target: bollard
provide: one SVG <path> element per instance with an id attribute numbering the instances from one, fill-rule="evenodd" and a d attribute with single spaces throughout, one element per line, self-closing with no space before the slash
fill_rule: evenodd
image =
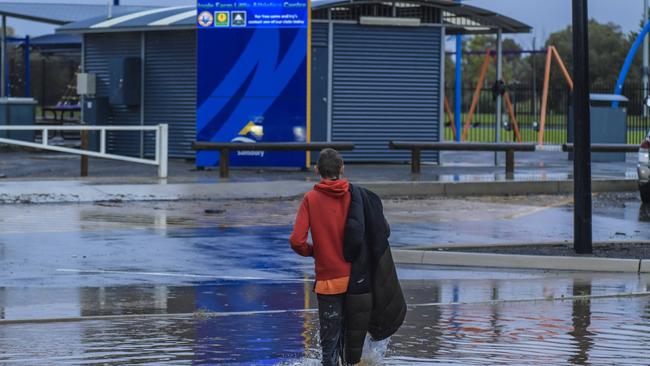
<path id="1" fill-rule="evenodd" d="M 158 165 L 158 177 L 161 179 L 167 178 L 168 174 L 168 151 L 169 129 L 168 124 L 159 124 L 157 132 L 156 149 Z"/>

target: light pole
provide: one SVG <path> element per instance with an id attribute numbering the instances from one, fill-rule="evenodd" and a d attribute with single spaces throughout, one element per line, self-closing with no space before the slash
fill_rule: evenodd
<path id="1" fill-rule="evenodd" d="M 642 72 L 643 80 L 643 95 L 644 101 L 648 96 L 648 48 L 649 42 L 648 35 L 643 37 L 643 68 Z M 648 0 L 643 0 L 643 25 L 648 21 Z M 648 106 L 643 102 L 643 117 L 648 117 Z"/>
<path id="2" fill-rule="evenodd" d="M 497 32 L 496 45 L 497 51 L 496 58 L 497 56 L 496 69 L 496 83 L 500 83 L 503 77 L 502 65 L 503 49 L 502 29 L 500 27 Z M 501 93 L 499 90 L 496 96 L 496 115 L 495 138 L 495 142 L 500 143 L 501 141 L 502 108 L 502 98 Z M 494 156 L 495 166 L 498 166 L 498 153 L 495 152 Z"/>
<path id="3" fill-rule="evenodd" d="M 589 92 L 588 15 L 587 6 L 588 0 L 572 0 L 573 16 L 573 52 L 574 110 L 575 145 L 574 166 L 574 249 L 576 253 L 585 254 L 592 253 L 592 231 L 591 168 L 590 137 Z"/>
<path id="4" fill-rule="evenodd" d="M 455 108 L 454 115 L 454 121 L 456 129 L 456 137 L 455 139 L 457 142 L 461 142 L 461 135 L 462 125 L 461 121 L 462 113 L 462 40 L 462 35 L 458 34 L 456 37 L 456 51 L 455 82 L 455 99 L 454 104 Z M 456 2 L 460 4 L 461 0 L 456 0 Z"/>

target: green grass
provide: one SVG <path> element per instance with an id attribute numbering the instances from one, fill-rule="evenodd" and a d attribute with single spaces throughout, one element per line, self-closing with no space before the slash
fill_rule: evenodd
<path id="1" fill-rule="evenodd" d="M 473 119 L 473 124 L 478 124 L 477 126 L 473 126 L 469 129 L 467 142 L 495 142 L 495 115 L 492 113 L 477 113 Z M 567 134 L 564 114 L 548 113 L 544 138 L 544 144 L 562 144 L 567 142 Z M 533 123 L 539 121 L 539 116 L 525 115 L 519 115 L 517 119 L 522 139 L 522 142 L 537 142 L 538 138 L 538 133 L 533 127 Z M 642 127 L 647 123 L 641 116 L 628 116 L 628 128 L 635 129 L 628 131 L 627 138 L 627 143 L 632 144 L 636 144 L 643 140 L 647 133 Z M 501 128 L 501 142 L 515 142 L 513 130 L 507 131 Z M 453 141 L 453 135 L 451 127 L 447 126 L 444 132 L 445 141 Z M 465 112 L 462 117 L 463 125 L 467 115 Z"/>
<path id="2" fill-rule="evenodd" d="M 495 134 L 494 127 L 492 126 L 489 128 L 470 128 L 466 141 L 471 142 L 495 142 Z M 562 144 L 567 142 L 567 134 L 566 130 L 552 129 L 546 129 L 544 136 L 544 144 Z M 538 140 L 538 132 L 532 129 L 524 129 L 520 127 L 522 142 L 532 142 L 536 143 Z M 642 131 L 628 131 L 627 136 L 627 143 L 632 144 L 640 143 L 647 134 Z M 506 131 L 501 129 L 501 142 L 515 142 L 514 131 Z M 445 127 L 445 141 L 453 141 L 453 133 L 451 127 Z"/>

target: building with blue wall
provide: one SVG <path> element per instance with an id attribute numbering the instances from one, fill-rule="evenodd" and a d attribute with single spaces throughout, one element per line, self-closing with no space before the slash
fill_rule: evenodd
<path id="1" fill-rule="evenodd" d="M 444 66 L 444 45 L 446 35 L 459 34 L 496 33 L 499 29 L 504 33 L 528 32 L 530 27 L 513 19 L 482 9 L 441 0 L 389 2 L 375 1 L 354 2 L 327 0 L 314 0 L 312 4 L 311 69 L 311 117 L 312 141 L 354 142 L 358 148 L 345 154 L 346 161 L 356 162 L 404 162 L 411 157 L 407 151 L 387 150 L 388 140 L 439 141 L 443 130 Z M 145 125 L 168 123 L 170 127 L 170 156 L 175 157 L 194 158 L 191 143 L 196 137 L 196 8 L 180 6 L 142 10 L 110 18 L 98 17 L 63 25 L 57 32 L 83 34 L 82 63 L 84 72 L 96 75 L 97 84 L 95 98 L 108 105 L 100 118 L 84 116 L 85 122 L 102 124 Z M 137 72 L 132 72 L 128 78 L 138 78 L 138 101 L 129 105 L 106 102 L 111 95 L 111 65 L 126 58 L 140 60 Z M 110 137 L 109 150 L 136 155 L 153 154 L 154 137 L 136 133 L 116 133 Z M 437 161 L 436 153 L 429 153 L 424 160 Z"/>

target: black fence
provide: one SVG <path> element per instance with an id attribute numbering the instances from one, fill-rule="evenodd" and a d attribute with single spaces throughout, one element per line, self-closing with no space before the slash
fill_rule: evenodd
<path id="1" fill-rule="evenodd" d="M 76 74 L 79 70 L 80 61 L 80 57 L 65 55 L 61 56 L 51 55 L 42 55 L 36 52 L 32 52 L 30 63 L 30 97 L 35 98 L 40 107 L 55 105 L 73 88 L 76 83 Z M 9 84 L 8 95 L 15 97 L 22 97 L 26 96 L 25 83 L 25 62 L 22 49 L 10 49 L 9 56 Z"/>
<path id="2" fill-rule="evenodd" d="M 530 85 L 521 84 L 507 85 L 508 94 L 512 103 L 512 107 L 521 137 L 522 142 L 537 142 L 539 134 L 542 98 L 542 87 L 534 88 Z M 571 93 L 568 87 L 549 88 L 547 108 L 543 140 L 545 144 L 560 144 L 567 143 L 567 134 Z M 475 112 L 466 135 L 465 141 L 476 142 L 496 142 L 496 103 L 492 87 L 486 87 L 481 90 Z M 624 86 L 623 95 L 629 99 L 627 106 L 627 143 L 636 144 L 642 140 L 650 129 L 650 110 L 644 107 L 644 100 L 647 94 L 641 83 L 631 83 Z M 514 122 L 510 116 L 508 109 L 504 102 L 502 111 L 501 142 L 508 142 L 517 141 L 515 133 Z M 468 114 L 475 88 L 463 88 L 462 123 L 461 134 L 468 120 Z M 599 93 L 610 94 L 614 92 L 614 85 L 596 84 L 591 87 L 591 93 Z M 445 141 L 451 141 L 455 138 L 447 113 L 445 113 Z M 446 92 L 452 116 L 454 112 L 454 88 L 447 88 Z"/>

